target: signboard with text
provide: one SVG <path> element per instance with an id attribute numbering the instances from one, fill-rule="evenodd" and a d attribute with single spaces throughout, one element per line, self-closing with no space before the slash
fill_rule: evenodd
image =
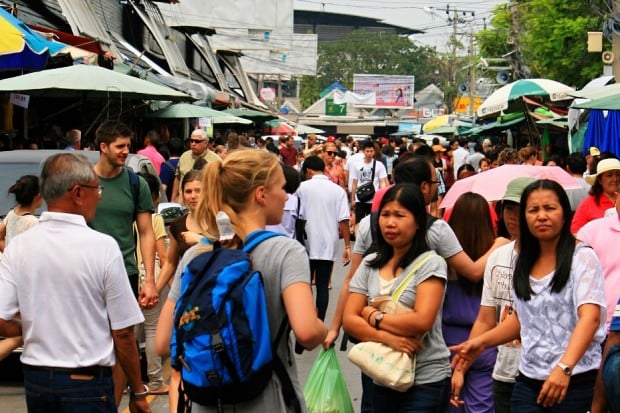
<path id="1" fill-rule="evenodd" d="M 346 103 L 344 104 L 335 104 L 333 100 L 334 99 L 325 99 L 325 115 L 336 116 L 345 116 L 347 113 Z"/>
<path id="2" fill-rule="evenodd" d="M 376 96 L 376 102 L 374 106 L 378 107 L 395 108 L 412 108 L 414 104 L 414 76 L 392 75 L 378 75 L 354 74 L 353 85 L 353 92 L 357 94 L 364 95 L 374 93 Z"/>

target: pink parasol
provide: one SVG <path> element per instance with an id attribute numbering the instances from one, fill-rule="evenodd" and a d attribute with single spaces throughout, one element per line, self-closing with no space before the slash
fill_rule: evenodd
<path id="1" fill-rule="evenodd" d="M 532 177 L 538 179 L 549 179 L 558 182 L 565 190 L 582 188 L 577 180 L 560 167 L 554 166 L 507 165 L 498 167 L 461 180 L 457 180 L 447 193 L 441 203 L 439 208 L 451 208 L 462 194 L 466 192 L 472 192 L 480 194 L 489 202 L 499 200 L 504 196 L 508 183 L 515 178 L 520 177 Z"/>

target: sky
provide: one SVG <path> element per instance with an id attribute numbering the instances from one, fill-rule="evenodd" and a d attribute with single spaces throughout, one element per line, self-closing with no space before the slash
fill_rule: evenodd
<path id="1" fill-rule="evenodd" d="M 412 40 L 422 45 L 435 46 L 440 51 L 447 51 L 446 44 L 453 29 L 453 24 L 448 21 L 446 11 L 448 5 L 452 17 L 455 9 L 460 11 L 459 16 L 466 21 L 459 23 L 458 28 L 459 33 L 469 33 L 483 29 L 485 22 L 489 25 L 492 11 L 495 6 L 506 1 L 490 0 L 483 0 L 475 1 L 467 0 L 440 2 L 428 0 L 294 0 L 294 9 L 332 12 L 381 18 L 387 23 L 413 28 L 425 31 L 426 33 L 412 36 Z M 461 35 L 460 39 L 465 45 L 468 41 L 466 36 Z M 464 17 L 462 12 L 466 12 Z"/>

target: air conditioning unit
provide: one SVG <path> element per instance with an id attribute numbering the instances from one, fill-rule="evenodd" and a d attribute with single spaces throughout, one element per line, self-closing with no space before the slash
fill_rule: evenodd
<path id="1" fill-rule="evenodd" d="M 601 56 L 602 62 L 607 65 L 609 65 L 613 64 L 615 57 L 614 53 L 611 51 L 604 51 Z"/>

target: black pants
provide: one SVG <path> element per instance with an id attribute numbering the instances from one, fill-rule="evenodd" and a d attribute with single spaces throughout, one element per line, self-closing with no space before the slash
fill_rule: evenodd
<path id="1" fill-rule="evenodd" d="M 327 260 L 311 260 L 310 261 L 311 278 L 314 276 L 317 294 L 316 295 L 316 305 L 318 312 L 318 317 L 322 320 L 324 320 L 329 300 L 329 290 L 328 286 L 332 271 L 334 262 Z"/>

